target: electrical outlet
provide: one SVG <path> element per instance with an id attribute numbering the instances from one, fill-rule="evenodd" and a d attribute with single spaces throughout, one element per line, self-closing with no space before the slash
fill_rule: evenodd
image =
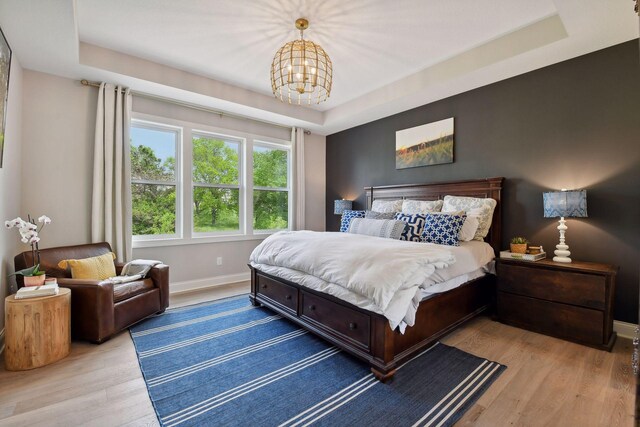
<path id="1" fill-rule="evenodd" d="M 218 266 L 222 265 L 223 262 L 223 258 L 221 257 L 217 257 L 217 264 Z"/>

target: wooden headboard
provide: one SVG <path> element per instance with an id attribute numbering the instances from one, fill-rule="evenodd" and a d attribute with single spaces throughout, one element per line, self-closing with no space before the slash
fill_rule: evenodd
<path id="1" fill-rule="evenodd" d="M 408 199 L 417 200 L 434 200 L 443 199 L 445 195 L 464 196 L 482 198 L 493 198 L 498 202 L 494 211 L 491 228 L 485 240 L 492 246 L 497 255 L 501 249 L 501 217 L 501 191 L 504 179 L 502 176 L 493 178 L 425 184 L 393 185 L 387 186 L 365 187 L 367 209 L 371 208 L 373 200 L 379 199 L 386 200 Z"/>

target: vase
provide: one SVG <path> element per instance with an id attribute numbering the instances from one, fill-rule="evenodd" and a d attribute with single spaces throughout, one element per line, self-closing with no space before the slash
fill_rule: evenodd
<path id="1" fill-rule="evenodd" d="M 24 281 L 24 286 L 41 286 L 44 284 L 46 276 L 45 274 L 41 274 L 43 275 L 33 276 L 25 276 L 23 277 Z"/>
<path id="2" fill-rule="evenodd" d="M 512 253 L 519 253 L 524 254 L 526 253 L 527 245 L 526 243 L 522 244 L 515 244 L 512 243 L 511 242 L 510 247 Z"/>

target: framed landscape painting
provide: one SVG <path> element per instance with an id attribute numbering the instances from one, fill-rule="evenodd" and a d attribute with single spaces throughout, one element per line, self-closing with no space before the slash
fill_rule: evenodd
<path id="1" fill-rule="evenodd" d="M 3 161 L 4 141 L 8 92 L 9 75 L 11 62 L 11 50 L 0 28 L 0 168 L 2 167 Z"/>
<path id="2" fill-rule="evenodd" d="M 396 169 L 401 169 L 441 164 L 453 163 L 454 131 L 454 117 L 447 119 L 399 131 L 396 132 Z"/>

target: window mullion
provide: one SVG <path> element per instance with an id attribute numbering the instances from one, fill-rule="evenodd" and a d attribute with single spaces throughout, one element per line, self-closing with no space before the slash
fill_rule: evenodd
<path id="1" fill-rule="evenodd" d="M 241 187 L 240 185 L 226 184 L 210 184 L 206 183 L 194 182 L 193 185 L 194 187 L 211 188 L 233 189 L 240 189 Z"/>
<path id="2" fill-rule="evenodd" d="M 182 219 L 183 231 L 183 237 L 188 240 L 193 238 L 193 186 L 191 186 L 193 174 L 193 140 L 191 128 L 185 126 L 183 129 L 183 139 L 182 152 L 183 156 L 182 167 L 182 188 L 184 197 L 182 203 L 183 221 Z"/>
<path id="3" fill-rule="evenodd" d="M 258 186 L 254 186 L 253 189 L 254 190 L 273 191 L 288 192 L 289 190 L 289 188 L 283 187 L 270 187 Z"/>
<path id="4" fill-rule="evenodd" d="M 244 174 L 245 179 L 244 182 L 244 195 L 245 207 L 244 211 L 245 231 L 247 235 L 254 235 L 253 222 L 254 215 L 253 190 L 253 147 L 254 143 L 253 138 L 248 138 L 245 144 L 245 155 L 243 156 L 245 173 Z"/>
<path id="5" fill-rule="evenodd" d="M 152 185 L 171 186 L 176 186 L 178 182 L 176 180 L 172 181 L 147 180 L 141 179 L 131 179 L 131 183 L 134 184 Z"/>

